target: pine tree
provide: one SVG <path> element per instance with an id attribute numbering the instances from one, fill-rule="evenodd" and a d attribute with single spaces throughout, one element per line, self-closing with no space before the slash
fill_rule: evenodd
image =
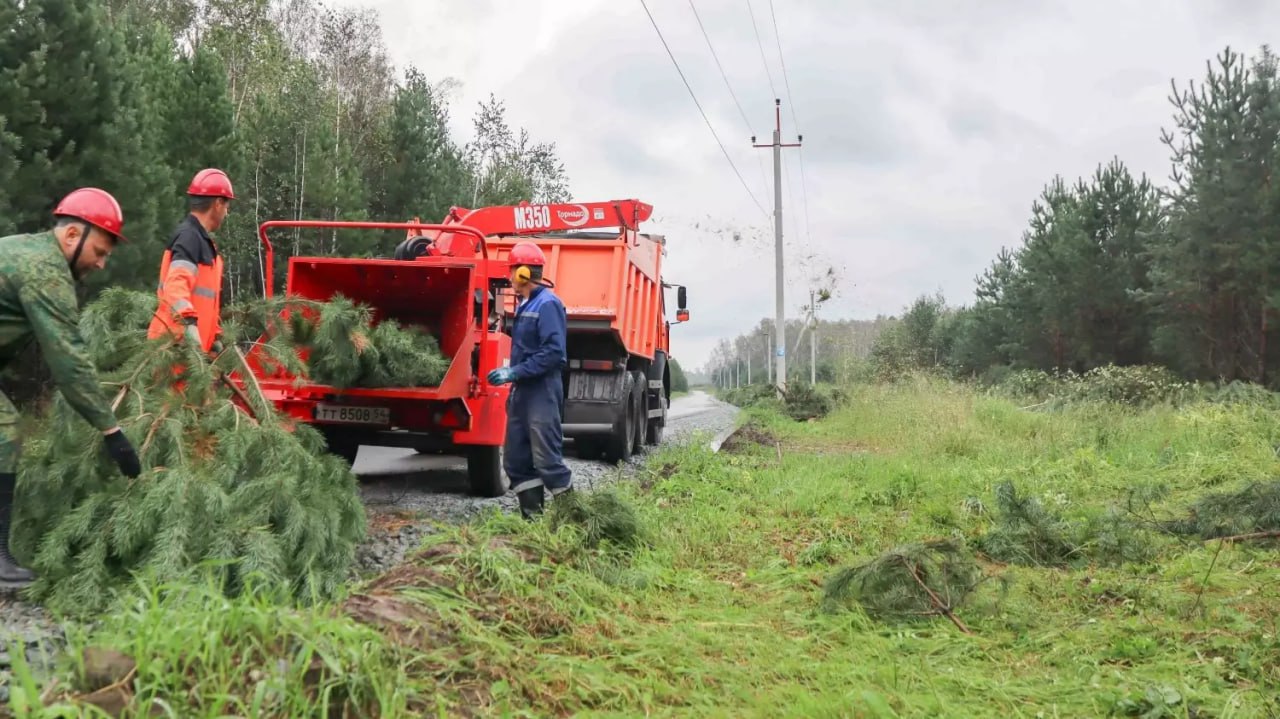
<path id="1" fill-rule="evenodd" d="M 17 168 L 18 137 L 12 133 L 7 131 L 7 119 L 0 114 L 0 236 L 6 236 L 14 230 L 15 226 L 11 216 L 10 199 L 10 186 L 11 180 Z M 3 91 L 3 80 L 0 80 L 0 91 Z M 0 22 L 3 22 L 3 13 L 0 11 Z"/>
<path id="2" fill-rule="evenodd" d="M 5 96 L 10 130 L 23 139 L 14 185 L 23 188 L 41 188 L 15 197 L 13 203 L 19 225 L 29 231 L 49 226 L 48 214 L 59 196 L 85 182 L 85 175 L 92 174 L 95 181 L 101 179 L 84 160 L 82 153 L 104 144 L 103 130 L 119 109 L 119 98 L 121 54 L 114 35 L 102 32 L 105 18 L 97 4 L 88 0 L 30 0 L 19 5 L 17 17 L 7 37 L 4 70 L 19 93 Z"/>
<path id="3" fill-rule="evenodd" d="M 371 205 L 374 216 L 390 220 L 407 220 L 416 216 L 428 222 L 439 222 L 453 205 L 465 205 L 470 202 L 470 195 L 464 201 L 466 176 L 460 150 L 449 137 L 447 112 L 422 74 L 413 67 L 405 73 L 404 82 L 396 91 L 386 130 L 386 151 L 370 179 L 370 185 L 381 188 L 379 196 Z"/>
<path id="4" fill-rule="evenodd" d="M 13 191 L 11 183 L 18 166 L 19 136 L 12 132 L 12 122 L 6 115 L 8 107 L 0 108 L 0 237 L 15 231 L 16 223 L 11 206 L 11 199 Z M 16 101 L 20 93 L 7 69 L 14 64 L 9 58 L 15 56 L 11 44 L 16 32 L 0 33 L 0 97 Z M 0 0 L 0 27 L 16 28 L 18 20 L 18 6 L 16 0 Z"/>
<path id="5" fill-rule="evenodd" d="M 1177 132 L 1164 132 L 1163 140 L 1173 153 L 1174 172 L 1167 229 L 1152 250 L 1154 284 L 1151 303 L 1159 318 L 1155 344 L 1163 360 L 1192 377 L 1260 381 L 1277 365 L 1272 313 L 1280 303 L 1274 278 L 1280 275 L 1280 264 L 1272 237 L 1280 221 L 1280 192 L 1272 182 L 1280 139 L 1280 83 L 1277 79 L 1277 58 L 1266 47 L 1250 68 L 1243 56 L 1227 48 L 1207 70 L 1203 83 L 1174 93 Z"/>
<path id="6" fill-rule="evenodd" d="M 14 156 L 18 164 L 7 187 L 16 188 L 8 199 L 10 221 L 23 231 L 38 231 L 51 226 L 50 212 L 59 198 L 77 186 L 93 185 L 110 190 L 120 201 L 126 217 L 126 232 L 145 239 L 154 231 L 157 193 L 162 176 L 145 112 L 145 93 L 120 29 L 109 24 L 100 4 L 93 0 L 31 0 L 5 10 L 15 21 L 6 31 L 0 56 L 0 86 L 5 98 L 6 129 L 19 138 Z M 131 273 L 144 251 L 140 246 L 122 247 L 104 273 L 99 273 L 98 281 L 123 280 L 138 287 L 143 280 Z"/>

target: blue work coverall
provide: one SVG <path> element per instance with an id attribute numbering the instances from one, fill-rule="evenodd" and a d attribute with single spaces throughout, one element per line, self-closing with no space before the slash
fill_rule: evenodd
<path id="1" fill-rule="evenodd" d="M 567 363 L 566 336 L 566 310 L 561 300 L 547 287 L 536 287 L 529 298 L 517 306 L 511 332 L 511 366 L 514 376 L 507 404 L 508 414 L 503 464 L 514 493 L 543 487 L 554 496 L 572 487 L 571 473 L 563 459 L 563 433 L 562 426 L 564 398 L 562 372 Z"/>

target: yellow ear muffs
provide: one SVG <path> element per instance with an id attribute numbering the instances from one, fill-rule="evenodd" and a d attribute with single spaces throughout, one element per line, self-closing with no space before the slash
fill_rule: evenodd
<path id="1" fill-rule="evenodd" d="M 533 277 L 533 273 L 530 267 L 524 265 L 520 265 L 514 269 L 514 277 L 518 280 L 524 282 L 530 282 Z"/>

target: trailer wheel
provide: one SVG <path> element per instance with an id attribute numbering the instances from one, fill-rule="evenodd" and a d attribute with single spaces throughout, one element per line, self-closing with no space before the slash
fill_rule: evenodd
<path id="1" fill-rule="evenodd" d="M 505 494 L 506 489 L 501 466 L 500 447 L 494 446 L 475 446 L 468 451 L 467 460 L 468 478 L 472 495 L 484 497 L 497 497 Z"/>
<path id="2" fill-rule="evenodd" d="M 358 441 L 352 440 L 339 430 L 322 429 L 321 432 L 324 438 L 329 452 L 341 458 L 349 465 L 353 465 L 357 456 L 360 445 Z"/>
<path id="3" fill-rule="evenodd" d="M 629 373 L 625 376 L 623 394 L 625 406 L 616 420 L 612 431 L 608 439 L 604 454 L 606 461 L 612 464 L 628 461 L 632 455 L 635 430 L 635 416 L 634 375 Z"/>

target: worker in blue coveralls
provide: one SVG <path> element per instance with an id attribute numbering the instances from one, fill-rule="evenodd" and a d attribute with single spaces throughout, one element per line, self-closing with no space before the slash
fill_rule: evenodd
<path id="1" fill-rule="evenodd" d="M 508 415 L 504 450 L 503 467 L 517 496 L 522 516 L 530 520 L 543 511 L 545 491 L 554 497 L 572 490 L 572 476 L 563 459 L 563 430 L 562 425 L 564 397 L 562 373 L 567 362 L 566 339 L 566 309 L 543 276 L 546 255 L 535 243 L 523 241 L 514 245 L 509 255 L 512 286 L 519 297 L 510 334 L 512 339 L 510 366 L 493 369 L 487 379 L 493 385 L 513 383 L 507 405 Z"/>

